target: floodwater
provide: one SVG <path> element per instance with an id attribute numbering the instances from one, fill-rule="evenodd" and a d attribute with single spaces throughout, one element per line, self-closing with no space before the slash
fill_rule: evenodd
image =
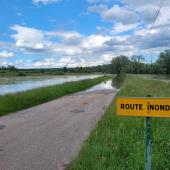
<path id="1" fill-rule="evenodd" d="M 0 95 L 2 95 L 6 94 L 19 92 L 28 90 L 36 88 L 48 86 L 52 85 L 65 83 L 65 82 L 82 80 L 86 79 L 90 79 L 95 78 L 100 76 L 102 75 L 81 75 L 77 76 L 39 76 L 41 77 L 35 76 L 17 77 L 0 77 Z"/>
<path id="2" fill-rule="evenodd" d="M 86 90 L 86 92 L 90 92 L 100 90 L 111 89 L 115 89 L 112 85 L 112 80 L 107 80 L 109 81 L 106 81 L 94 86 L 91 88 Z"/>

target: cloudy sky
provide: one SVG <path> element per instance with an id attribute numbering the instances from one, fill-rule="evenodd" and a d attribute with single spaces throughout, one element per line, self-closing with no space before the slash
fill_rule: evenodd
<path id="1" fill-rule="evenodd" d="M 160 15 L 154 27 L 151 31 L 149 38 L 146 39 L 145 37 L 153 21 L 156 12 L 160 3 L 160 0 L 11 0 L 10 2 L 6 0 L 0 0 L 0 66 L 12 64 L 20 68 L 60 67 L 67 66 L 71 67 L 80 66 L 88 66 L 109 63 L 113 57 L 120 55 L 130 55 L 141 54 L 145 56 L 146 62 L 156 59 L 160 51 L 170 48 L 170 1 L 166 0 L 161 10 Z"/>

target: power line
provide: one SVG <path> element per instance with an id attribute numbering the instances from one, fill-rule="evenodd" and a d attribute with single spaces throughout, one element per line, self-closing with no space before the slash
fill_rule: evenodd
<path id="1" fill-rule="evenodd" d="M 158 19 L 161 9 L 165 1 L 166 0 L 161 0 L 159 4 L 159 6 L 154 17 L 153 16 L 153 21 L 150 28 L 149 29 L 144 39 L 145 42 L 147 39 L 148 39 L 152 29 L 153 29 L 154 25 L 155 24 L 157 19 Z"/>
<path id="2" fill-rule="evenodd" d="M 153 16 L 153 21 L 150 28 L 149 29 L 146 35 L 145 36 L 143 43 L 148 39 L 152 29 L 153 29 L 154 25 L 156 22 L 160 14 L 161 9 L 165 1 L 166 0 L 161 0 L 159 4 L 158 9 L 157 8 L 154 18 Z M 65 67 L 69 67 L 68 66 L 71 62 L 73 59 L 78 58 L 76 57 L 71 57 L 67 63 L 66 62 Z"/>
<path id="3" fill-rule="evenodd" d="M 153 21 L 150 28 L 149 28 L 147 33 L 144 38 L 143 45 L 149 38 L 149 34 L 150 36 L 151 31 L 153 28 L 160 14 L 161 8 L 162 8 L 165 1 L 166 0 L 161 0 L 159 4 L 158 8 L 155 13 L 155 16 L 153 17 Z M 152 55 L 151 57 L 151 66 L 152 64 Z"/>

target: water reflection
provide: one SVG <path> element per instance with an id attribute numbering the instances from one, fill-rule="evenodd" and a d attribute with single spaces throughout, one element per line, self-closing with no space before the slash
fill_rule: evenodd
<path id="1" fill-rule="evenodd" d="M 83 75 L 81 76 L 47 76 L 37 77 L 33 76 L 23 77 L 7 77 L 9 78 L 0 77 L 0 95 L 2 95 L 10 93 L 14 93 L 27 90 L 36 88 L 41 87 L 49 86 L 50 85 L 61 84 L 65 82 L 74 81 L 80 80 L 87 79 L 95 78 L 100 76 L 102 75 Z"/>
<path id="2" fill-rule="evenodd" d="M 103 82 L 95 86 L 94 86 L 91 88 L 85 91 L 88 92 L 99 90 L 110 89 L 114 89 L 112 85 L 112 80 L 108 80 L 108 81 Z"/>

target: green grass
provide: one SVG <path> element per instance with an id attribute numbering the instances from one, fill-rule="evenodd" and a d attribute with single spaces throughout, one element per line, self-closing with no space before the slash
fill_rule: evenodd
<path id="1" fill-rule="evenodd" d="M 72 163 L 68 169 L 73 170 L 145 170 L 145 118 L 139 117 L 118 117 L 115 113 L 115 99 L 108 108 L 106 112 L 102 118 L 98 123 L 97 127 L 93 130 L 90 136 L 87 140 L 83 146 L 81 151 L 76 159 Z M 170 170 L 170 119 L 166 118 L 152 118 L 152 139 L 153 137 L 152 146 L 152 170 Z M 155 97 L 170 97 L 170 84 L 162 82 L 155 80 L 148 80 L 144 79 L 139 76 L 135 76 L 129 75 L 126 79 L 124 84 L 119 92 L 118 92 L 117 96 L 141 96 L 145 97 L 149 94 Z"/>
<path id="2" fill-rule="evenodd" d="M 52 100 L 65 95 L 80 91 L 87 89 L 101 82 L 110 78 L 111 77 L 99 77 L 99 78 L 83 80 L 79 81 L 70 82 L 58 85 L 54 85 L 52 86 L 46 87 L 30 90 L 24 92 L 20 92 L 15 94 L 10 94 L 2 96 L 0 96 L 0 116 L 13 112 L 27 108 Z"/>

